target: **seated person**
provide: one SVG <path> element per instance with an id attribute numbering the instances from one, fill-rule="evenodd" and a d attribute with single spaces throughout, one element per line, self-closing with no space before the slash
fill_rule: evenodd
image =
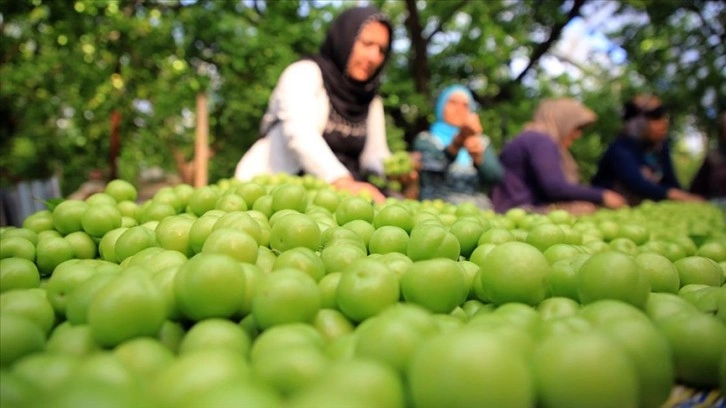
<path id="1" fill-rule="evenodd" d="M 537 212 L 546 212 L 556 208 L 564 209 L 576 214 L 588 213 L 596 210 L 598 205 L 614 208 L 623 206 L 625 202 L 623 197 L 609 190 L 579 184 L 579 170 L 576 162 L 569 151 L 571 144 L 582 135 L 584 127 L 594 123 L 597 118 L 595 113 L 575 100 L 567 98 L 543 100 L 539 105 L 532 121 L 526 125 L 524 131 L 504 146 L 500 155 L 500 160 L 505 169 L 504 180 L 493 188 L 492 200 L 496 211 L 503 212 L 515 207 L 520 207 Z"/>
<path id="2" fill-rule="evenodd" d="M 623 116 L 624 124 L 620 135 L 612 142 L 599 162 L 597 171 L 592 180 L 593 185 L 611 189 L 624 195 L 630 205 L 636 205 L 645 199 L 656 200 L 669 199 L 683 201 L 694 201 L 703 200 L 700 197 L 682 190 L 674 173 L 668 138 L 669 121 L 667 113 L 659 98 L 649 95 L 640 95 L 625 103 Z"/>
<path id="3" fill-rule="evenodd" d="M 708 150 L 706 156 L 693 181 L 689 192 L 703 196 L 711 200 L 726 201 L 726 111 L 720 115 L 719 134 L 716 147 Z"/>
<path id="4" fill-rule="evenodd" d="M 288 66 L 282 74 L 272 94 L 260 127 L 261 137 L 246 153 L 237 165 L 235 177 L 242 180 L 248 180 L 257 175 L 283 172 L 293 174 L 307 173 L 325 180 L 337 188 L 353 192 L 368 191 L 376 202 L 381 202 L 386 199 L 376 187 L 364 181 L 366 172 L 383 173 L 383 159 L 391 155 L 386 140 L 383 105 L 378 93 L 382 70 L 388 58 L 391 41 L 392 28 L 384 15 L 374 7 L 355 7 L 342 12 L 332 23 L 318 54 L 298 61 Z"/>
<path id="5" fill-rule="evenodd" d="M 464 202 L 473 202 L 481 208 L 491 208 L 491 202 L 487 195 L 490 186 L 500 180 L 504 172 L 499 162 L 494 148 L 490 143 L 489 138 L 483 135 L 479 117 L 472 112 L 473 98 L 468 88 L 458 85 L 454 85 L 445 89 L 439 97 L 435 109 L 436 120 L 428 132 L 421 132 L 414 141 L 413 150 L 421 154 L 419 175 L 420 183 L 420 199 L 440 199 L 456 204 Z"/>

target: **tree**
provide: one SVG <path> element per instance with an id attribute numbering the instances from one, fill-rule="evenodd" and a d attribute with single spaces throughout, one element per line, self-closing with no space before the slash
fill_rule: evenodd
<path id="1" fill-rule="evenodd" d="M 172 168 L 188 160 L 193 144 L 194 103 L 197 92 L 211 92 L 212 100 L 210 110 L 213 148 L 217 153 L 211 167 L 212 176 L 217 179 L 231 174 L 234 164 L 257 137 L 257 126 L 275 81 L 285 66 L 303 54 L 313 52 L 321 37 L 313 27 L 329 16 L 330 7 L 310 9 L 307 17 L 300 14 L 300 3 L 296 1 L 257 3 L 252 7 L 238 3 L 206 0 L 191 2 L 169 1 L 113 1 L 77 0 L 72 8 L 56 1 L 39 0 L 32 2 L 14 2 L 3 14 L 3 27 L 9 38 L 2 42 L 2 76 L 3 124 L 2 178 L 5 183 L 21 179 L 45 177 L 62 167 L 64 174 L 63 191 L 72 191 L 82 182 L 89 169 L 108 167 L 111 117 L 121 118 L 119 174 L 122 178 L 134 180 L 140 167 L 158 166 Z"/>

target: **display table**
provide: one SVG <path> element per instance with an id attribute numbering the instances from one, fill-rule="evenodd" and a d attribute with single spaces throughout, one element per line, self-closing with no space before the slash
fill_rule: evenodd
<path id="1" fill-rule="evenodd" d="M 669 398 L 663 407 L 666 408 L 709 408 L 716 407 L 721 408 L 726 407 L 726 399 L 722 393 L 717 389 L 709 391 L 696 389 L 681 385 L 677 385 L 673 390 Z"/>

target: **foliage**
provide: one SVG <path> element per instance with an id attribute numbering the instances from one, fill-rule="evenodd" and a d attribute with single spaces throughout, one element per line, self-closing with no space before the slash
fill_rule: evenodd
<path id="1" fill-rule="evenodd" d="M 178 149 L 187 159 L 193 153 L 195 96 L 199 91 L 213 94 L 210 110 L 210 140 L 217 155 L 210 165 L 211 179 L 229 175 L 242 153 L 256 139 L 258 123 L 276 79 L 284 67 L 304 53 L 313 53 L 321 39 L 320 31 L 312 28 L 322 19 L 331 19 L 328 8 L 311 9 L 309 19 L 298 14 L 298 2 L 271 2 L 266 6 L 263 30 L 261 11 L 232 2 L 198 1 L 188 5 L 178 1 L 155 1 L 145 2 L 78 0 L 71 9 L 61 2 L 36 0 L 32 2 L 16 2 L 3 13 L 3 31 L 7 41 L 2 41 L 3 123 L 13 123 L 3 130 L 2 175 L 3 181 L 44 176 L 62 167 L 65 175 L 63 191 L 72 191 L 81 183 L 91 168 L 108 168 L 110 117 L 113 111 L 121 112 L 122 148 L 118 159 L 121 177 L 133 180 L 140 168 L 156 166 L 174 168 L 173 152 Z M 293 40 L 279 42 L 280 37 Z"/>
<path id="2" fill-rule="evenodd" d="M 214 154 L 210 164 L 210 182 L 231 175 L 240 156 L 256 140 L 259 121 L 281 70 L 301 56 L 315 52 L 323 37 L 327 24 L 340 9 L 353 3 L 319 3 L 312 0 L 263 1 L 171 0 L 77 0 L 71 4 L 49 0 L 23 0 L 2 3 L 0 54 L 0 112 L 1 118 L 0 165 L 2 183 L 42 177 L 62 170 L 64 192 L 74 191 L 92 168 L 112 169 L 111 116 L 120 115 L 121 147 L 116 161 L 119 177 L 134 181 L 140 169 L 157 166 L 172 171 L 181 159 L 190 160 L 193 154 L 196 95 L 201 92 L 209 94 L 210 143 Z M 698 129 L 711 131 L 716 112 L 725 108 L 723 3 L 683 0 L 661 3 L 653 0 L 591 1 L 453 1 L 373 0 L 389 14 L 395 26 L 395 46 L 382 91 L 386 108 L 389 139 L 393 150 L 403 150 L 412 137 L 432 121 L 432 105 L 438 91 L 453 81 L 468 85 L 475 93 L 485 130 L 498 148 L 521 130 L 542 97 L 565 95 L 577 96 L 597 112 L 601 120 L 573 148 L 586 180 L 607 143 L 618 133 L 620 101 L 635 91 L 649 89 L 660 93 L 672 108 L 677 131 L 687 114 L 694 118 Z M 598 27 L 612 38 L 614 50 L 627 52 L 626 62 L 591 54 L 585 62 L 571 60 L 561 34 L 567 23 L 596 14 L 609 4 L 618 6 L 610 20 L 622 23 Z M 559 59 L 570 68 L 558 75 L 543 67 L 546 60 Z M 683 56 L 696 51 L 697 61 Z"/>
<path id="3" fill-rule="evenodd" d="M 698 127 L 707 134 L 716 135 L 717 114 L 726 110 L 726 4 L 722 2 L 701 0 L 684 0 L 664 2 L 652 0 L 623 1 L 617 13 L 639 16 L 639 19 L 633 18 L 611 33 L 611 38 L 627 51 L 628 61 L 634 71 L 641 75 L 649 89 L 662 96 L 673 112 L 678 114 L 677 120 L 684 120 L 687 114 L 695 116 Z M 648 23 L 642 24 L 641 19 L 646 19 Z"/>

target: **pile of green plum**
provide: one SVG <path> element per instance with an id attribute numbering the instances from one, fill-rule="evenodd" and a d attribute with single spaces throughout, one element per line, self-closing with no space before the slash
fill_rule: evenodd
<path id="1" fill-rule="evenodd" d="M 384 176 L 381 176 L 373 174 L 368 176 L 368 181 L 382 189 L 395 192 L 400 192 L 403 188 L 401 180 L 408 176 L 414 169 L 415 164 L 410 154 L 406 151 L 396 151 L 383 161 Z"/>
<path id="2" fill-rule="evenodd" d="M 562 210 L 540 215 L 515 208 L 502 215 L 469 204 L 393 199 L 374 205 L 369 198 L 337 190 L 310 176 L 265 175 L 248 182 L 227 179 L 199 188 L 183 185 L 162 188 L 149 200 L 139 204 L 134 185 L 118 179 L 84 201 L 66 199 L 28 217 L 21 227 L 0 228 L 0 407 L 17 407 L 357 407 L 662 407 L 677 383 L 726 395 L 726 223 L 722 211 L 707 203 L 648 202 L 636 207 L 576 217 Z"/>

